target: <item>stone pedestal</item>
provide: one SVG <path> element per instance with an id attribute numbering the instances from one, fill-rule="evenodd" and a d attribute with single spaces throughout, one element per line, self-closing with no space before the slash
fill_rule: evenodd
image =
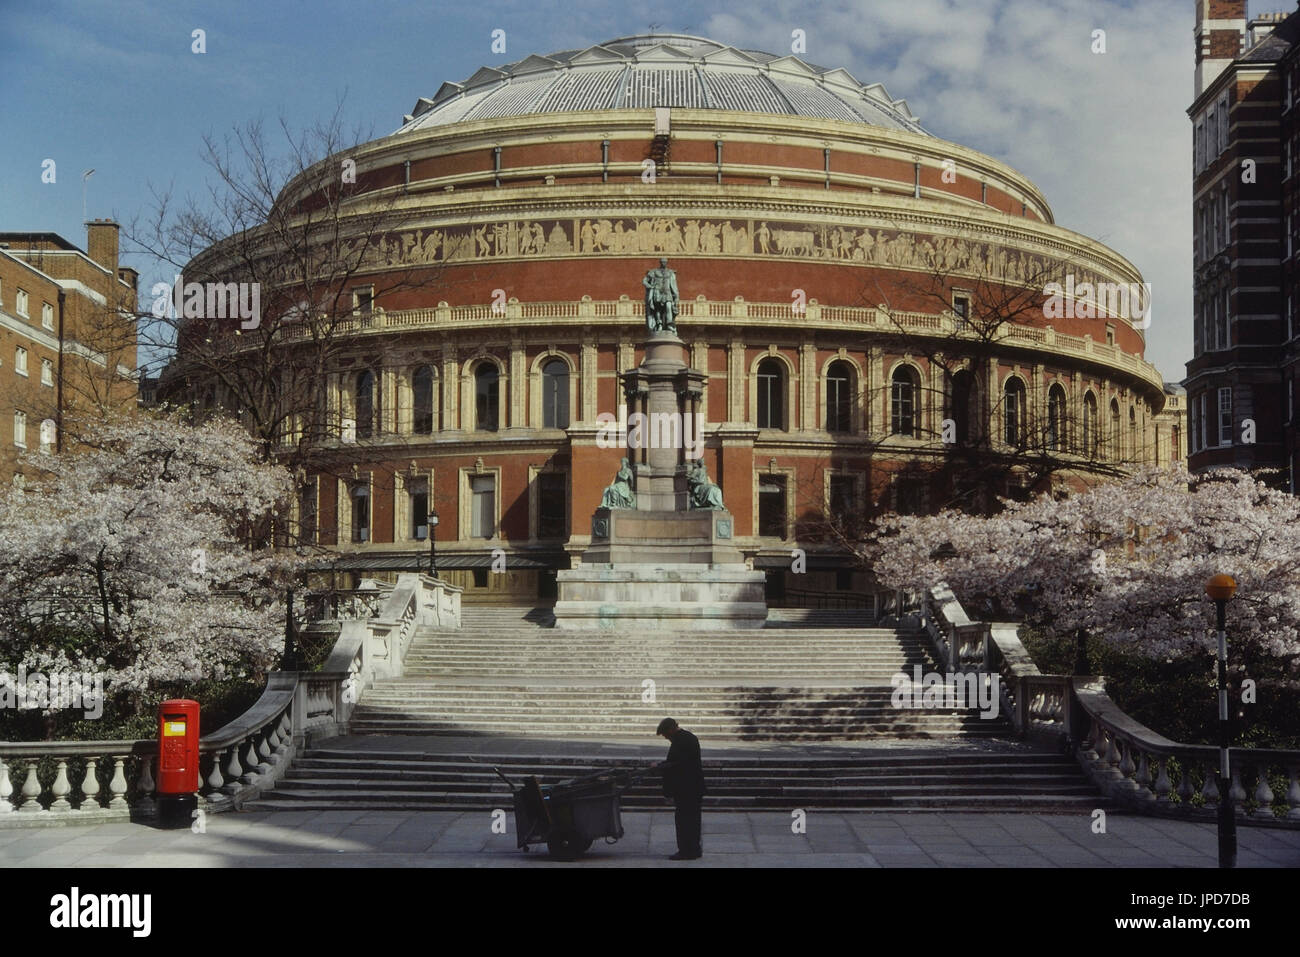
<path id="1" fill-rule="evenodd" d="M 678 564 L 674 565 L 583 563 L 579 568 L 557 572 L 561 599 L 554 605 L 557 629 L 609 629 L 629 634 L 665 630 L 710 631 L 764 627 L 767 612 L 764 596 L 764 573 L 739 565 Z"/>
<path id="2" fill-rule="evenodd" d="M 707 374 L 687 367 L 684 342 L 671 333 L 659 332 L 650 336 L 642 364 L 621 376 L 628 407 L 628 459 L 634 475 L 635 509 L 596 508 L 591 525 L 590 543 L 577 567 L 557 573 L 559 597 L 554 609 L 557 629 L 714 630 L 763 627 L 766 617 L 764 573 L 748 568 L 734 543 L 735 523 L 728 509 L 691 509 L 687 472 L 703 451 L 703 424 L 699 413 Z"/>

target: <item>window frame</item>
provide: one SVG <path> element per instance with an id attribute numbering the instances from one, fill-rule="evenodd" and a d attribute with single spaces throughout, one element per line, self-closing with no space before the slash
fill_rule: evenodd
<path id="1" fill-rule="evenodd" d="M 921 378 L 918 370 L 905 362 L 895 367 L 890 376 L 890 435 L 914 439 L 919 437 L 921 412 L 918 396 Z M 902 428 L 905 421 L 911 424 L 906 428 Z"/>

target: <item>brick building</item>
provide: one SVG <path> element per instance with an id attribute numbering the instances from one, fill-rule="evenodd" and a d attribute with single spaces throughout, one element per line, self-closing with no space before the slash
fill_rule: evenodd
<path id="1" fill-rule="evenodd" d="M 135 401 L 136 342 L 134 320 L 137 273 L 118 263 L 118 224 L 104 219 L 87 223 L 87 252 L 57 234 L 45 232 L 0 232 L 0 481 L 13 482 L 23 472 L 17 457 L 25 451 L 57 452 L 63 445 L 65 419 L 78 413 L 106 407 L 127 407 Z"/>
<path id="2" fill-rule="evenodd" d="M 692 364 L 710 377 L 697 402 L 706 422 L 704 460 L 736 521 L 737 544 L 756 567 L 771 569 L 769 599 L 813 602 L 862 590 L 862 575 L 810 531 L 819 515 L 843 509 L 925 509 L 942 500 L 913 467 L 952 458 L 973 428 L 985 428 L 995 454 L 1023 454 L 1029 433 L 1068 464 L 1063 478 L 1087 481 L 1181 454 L 1181 412 L 1144 354 L 1143 324 L 1118 301 L 1049 312 L 1043 278 L 1068 276 L 1071 290 L 1138 287 L 1142 276 L 1121 254 L 1056 224 L 1044 195 L 1027 178 L 995 159 L 927 133 L 902 101 L 841 71 L 689 36 L 630 37 L 483 70 L 420 101 L 397 132 L 347 152 L 360 189 L 344 208 L 357 216 L 380 206 L 404 214 L 403 227 L 342 255 L 362 262 L 351 283 L 350 339 L 315 388 L 331 434 L 303 475 L 295 519 L 305 538 L 347 553 L 339 567 L 370 574 L 422 564 L 429 506 L 439 511 L 439 570 L 467 588 L 466 599 L 547 597 L 556 569 L 568 567 L 590 541 L 590 518 L 625 451 L 601 446 L 599 417 L 617 415 L 623 402 L 618 375 L 638 365 L 645 332 L 640 281 L 663 255 L 676 270 L 683 303 L 678 325 Z M 159 394 L 232 408 L 217 379 L 202 375 L 202 333 L 184 337 Z M 980 342 L 975 321 L 1001 295 L 1020 304 L 992 342 Z M 306 173 L 281 193 L 282 207 L 311 211 L 327 205 Z M 386 276 L 423 270 L 436 277 L 430 288 L 387 290 Z M 231 351 L 266 347 L 255 331 L 219 344 Z M 806 575 L 788 571 L 795 546 L 809 553 Z M 989 494 L 1027 493 L 1014 476 Z M 303 430 L 290 422 L 282 442 L 295 447 Z M 506 558 L 506 574 L 489 574 L 493 553 Z"/>
<path id="3" fill-rule="evenodd" d="M 1188 112 L 1193 125 L 1194 357 L 1187 365 L 1186 387 L 1189 413 L 1189 464 L 1194 471 L 1221 466 L 1279 469 L 1281 484 L 1295 492 L 1298 460 L 1295 416 L 1300 294 L 1296 258 L 1300 253 L 1300 206 L 1296 201 L 1300 174 L 1300 110 L 1300 13 L 1272 13 L 1248 20 L 1246 0 L 1197 0 L 1195 98 Z"/>

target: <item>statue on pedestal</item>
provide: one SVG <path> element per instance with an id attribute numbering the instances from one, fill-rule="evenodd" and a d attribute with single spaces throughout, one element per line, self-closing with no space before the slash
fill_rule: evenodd
<path id="1" fill-rule="evenodd" d="M 724 508 L 721 489 L 708 478 L 707 469 L 702 460 L 698 460 L 695 465 L 688 468 L 687 477 L 689 492 L 689 508 L 715 510 Z"/>
<path id="2" fill-rule="evenodd" d="M 635 494 L 632 489 L 633 474 L 629 466 L 628 459 L 624 456 L 613 483 L 604 490 L 600 507 L 612 509 L 635 509 Z"/>
<path id="3" fill-rule="evenodd" d="M 647 328 L 650 333 L 665 331 L 676 336 L 675 318 L 679 308 L 679 295 L 675 272 L 667 267 L 668 260 L 661 257 L 659 268 L 648 271 L 642 281 L 646 291 L 644 303 Z"/>

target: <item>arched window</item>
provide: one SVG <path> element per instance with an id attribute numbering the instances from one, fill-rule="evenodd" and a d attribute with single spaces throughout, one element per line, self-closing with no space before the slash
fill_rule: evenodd
<path id="1" fill-rule="evenodd" d="M 1096 397 L 1092 391 L 1088 391 L 1084 398 L 1082 440 L 1082 454 L 1090 458 L 1096 457 L 1099 438 L 1098 429 L 1098 413 Z"/>
<path id="2" fill-rule="evenodd" d="M 1004 438 L 1007 445 L 1020 448 L 1024 440 L 1026 425 L 1025 385 L 1021 379 L 1013 376 L 1007 380 L 1004 389 Z"/>
<path id="3" fill-rule="evenodd" d="M 1065 427 L 1066 394 L 1063 388 L 1058 382 L 1050 387 L 1048 395 L 1047 448 L 1053 451 L 1059 451 L 1064 447 Z"/>
<path id="4" fill-rule="evenodd" d="M 853 368 L 845 361 L 835 361 L 828 367 L 826 379 L 826 427 L 828 432 L 852 432 Z"/>
<path id="5" fill-rule="evenodd" d="M 368 438 L 372 436 L 374 431 L 375 414 L 377 409 L 375 375 L 368 370 L 358 373 L 356 381 L 356 434 L 358 438 Z"/>
<path id="6" fill-rule="evenodd" d="M 569 371 L 567 363 L 558 358 L 547 361 L 542 367 L 542 384 L 543 428 L 567 428 L 569 424 Z"/>
<path id="7" fill-rule="evenodd" d="M 1130 406 L 1129 417 L 1129 428 L 1128 447 L 1129 459 L 1135 461 L 1138 459 L 1138 433 L 1136 412 L 1135 407 Z"/>
<path id="8" fill-rule="evenodd" d="M 412 377 L 413 409 L 412 431 L 417 434 L 431 434 L 434 430 L 434 379 L 432 367 L 425 365 L 417 368 Z"/>
<path id="9" fill-rule="evenodd" d="M 909 366 L 900 366 L 894 372 L 891 379 L 891 434 L 913 437 L 917 437 L 919 430 L 919 378 L 915 370 Z"/>
<path id="10" fill-rule="evenodd" d="M 758 391 L 757 424 L 759 428 L 784 429 L 784 370 L 780 361 L 770 357 L 761 361 L 757 368 Z"/>
<path id="11" fill-rule="evenodd" d="M 475 371 L 476 403 L 476 421 L 477 429 L 483 431 L 497 431 L 499 426 L 499 371 L 493 363 L 485 361 L 479 364 Z"/>
<path id="12" fill-rule="evenodd" d="M 950 381 L 948 417 L 953 420 L 955 427 L 955 442 L 959 445 L 969 444 L 971 440 L 971 409 L 974 379 L 972 373 L 965 368 L 953 374 Z"/>
<path id="13" fill-rule="evenodd" d="M 1112 398 L 1110 405 L 1111 422 L 1110 427 L 1110 457 L 1117 462 L 1122 458 L 1121 451 L 1121 419 L 1118 401 Z"/>

